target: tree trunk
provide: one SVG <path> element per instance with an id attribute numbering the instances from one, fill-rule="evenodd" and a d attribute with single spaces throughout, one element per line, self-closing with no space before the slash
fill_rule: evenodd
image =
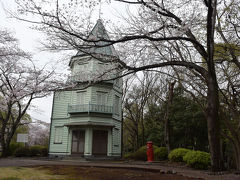
<path id="1" fill-rule="evenodd" d="M 211 157 L 212 172 L 213 171 L 222 171 L 223 169 L 223 164 L 220 147 L 221 149 L 220 142 L 220 131 L 219 110 L 219 106 L 218 87 L 215 68 L 214 57 L 214 42 L 215 22 L 216 18 L 217 0 L 209 0 L 207 3 L 208 8 L 207 23 L 207 53 L 208 55 L 206 60 L 207 60 L 208 75 L 206 81 L 207 79 L 207 85 L 208 89 L 207 96 L 208 99 L 206 113 L 207 113 L 208 131 L 208 135 Z"/>
<path id="2" fill-rule="evenodd" d="M 135 151 L 139 149 L 139 132 L 138 127 L 139 129 L 138 124 L 139 123 L 135 122 L 135 131 L 134 129 L 135 134 L 135 138 L 134 142 L 135 140 L 135 144 L 134 151 Z"/>
<path id="3" fill-rule="evenodd" d="M 6 157 L 6 147 L 5 143 L 2 139 L 3 137 L 1 135 L 1 142 L 2 152 L 1 157 Z"/>
<path id="4" fill-rule="evenodd" d="M 8 156 L 9 154 L 8 155 L 9 151 L 9 144 L 5 143 L 7 144 L 2 145 L 2 152 L 1 157 L 3 158 Z"/>
<path id="5" fill-rule="evenodd" d="M 5 134 L 1 136 L 2 153 L 1 157 L 5 157 L 9 156 L 9 149 L 10 143 L 15 132 L 16 132 L 17 126 L 15 125 L 12 126 L 10 130 L 8 130 L 7 134 L 6 132 L 6 125 L 2 127 L 1 132 L 3 134 Z"/>
<path id="6" fill-rule="evenodd" d="M 168 154 L 169 154 L 171 149 L 170 142 L 170 127 L 169 123 L 170 117 L 170 108 L 172 104 L 173 98 L 173 92 L 174 86 L 176 82 L 175 80 L 173 83 L 169 83 L 169 90 L 168 95 L 167 106 L 165 115 L 164 130 L 164 137 L 166 148 L 167 146 Z"/>
<path id="7" fill-rule="evenodd" d="M 239 171 L 240 171 L 240 143 L 237 141 L 232 142 L 231 140 L 233 146 L 234 152 L 234 158 L 236 166 L 236 170 Z"/>
<path id="8" fill-rule="evenodd" d="M 7 123 L 2 123 L 1 132 L 0 141 L 2 148 L 2 152 L 1 157 L 7 157 L 8 153 L 7 155 L 8 149 L 7 145 L 6 147 L 5 136 L 5 129 L 6 125 L 5 124 Z M 1 121 L 3 122 L 2 118 Z"/>
<path id="9" fill-rule="evenodd" d="M 236 170 L 239 171 L 240 171 L 240 144 L 238 143 L 237 142 L 236 147 L 234 153 L 234 155 L 236 163 Z"/>
<path id="10" fill-rule="evenodd" d="M 121 158 L 123 158 L 123 149 L 124 151 L 123 146 L 123 125 L 124 125 L 123 121 L 124 121 L 123 115 L 123 111 L 122 109 L 121 116 Z M 50 143 L 50 136 L 49 138 L 49 145 Z M 50 147 L 50 146 L 51 145 L 47 146 Z M 51 133 L 51 130 L 50 131 Z"/>
<path id="11" fill-rule="evenodd" d="M 136 150 L 139 149 L 139 133 L 137 128 L 137 132 L 136 132 Z M 138 127 L 137 127 L 138 128 Z"/>
<path id="12" fill-rule="evenodd" d="M 141 119 L 143 120 L 141 120 L 142 132 L 142 146 L 146 145 L 145 144 L 145 127 L 144 126 L 143 115 Z"/>
<path id="13" fill-rule="evenodd" d="M 170 140 L 169 125 L 169 115 L 168 114 L 170 113 L 167 113 L 167 116 L 165 120 L 164 126 L 164 130 L 165 144 L 169 155 L 171 149 L 170 146 Z"/>
<path id="14" fill-rule="evenodd" d="M 230 128 L 229 127 L 231 135 L 229 136 L 225 136 L 227 139 L 228 137 L 228 139 L 232 145 L 234 152 L 234 158 L 237 172 L 238 171 L 240 171 L 240 143 L 239 136 L 237 131 L 233 131 L 233 130 L 234 129 Z"/>
<path id="15" fill-rule="evenodd" d="M 208 83 L 208 97 L 207 112 L 208 132 L 208 136 L 209 144 L 210 148 L 211 158 L 212 171 L 219 171 L 223 170 L 223 165 L 221 153 L 220 147 L 221 149 L 220 142 L 220 122 L 218 113 L 219 109 L 218 88 L 216 80 L 216 78 L 212 77 L 209 74 Z"/>
<path id="16" fill-rule="evenodd" d="M 5 140 L 5 136 L 1 136 L 1 140 L 2 150 L 1 158 L 2 156 L 3 158 L 9 156 L 9 149 L 10 141 Z"/>

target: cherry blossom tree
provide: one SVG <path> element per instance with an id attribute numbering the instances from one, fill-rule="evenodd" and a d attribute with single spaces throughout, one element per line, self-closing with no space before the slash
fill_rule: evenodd
<path id="1" fill-rule="evenodd" d="M 32 145 L 37 145 L 48 146 L 49 135 L 50 129 L 50 124 L 40 120 L 38 120 L 33 123 L 31 123 L 28 125 L 29 129 L 29 144 Z"/>
<path id="2" fill-rule="evenodd" d="M 56 75 L 53 70 L 48 71 L 43 68 L 40 69 L 35 66 L 29 54 L 21 50 L 18 46 L 18 42 L 9 31 L 0 29 L 0 34 L 0 135 L 0 141 L 2 148 L 2 157 L 6 157 L 8 154 L 9 145 L 14 134 L 16 130 L 19 126 L 30 122 L 24 122 L 24 117 L 27 111 L 31 104 L 32 100 L 44 97 L 50 94 L 52 90 L 54 90 L 60 87 L 62 83 L 56 79 Z"/>
<path id="3" fill-rule="evenodd" d="M 112 34 L 111 38 L 98 37 L 98 38 L 90 38 L 89 33 L 92 27 L 92 11 L 99 1 L 87 1 L 69 0 L 68 3 L 58 1 L 16 0 L 19 6 L 18 11 L 19 14 L 13 14 L 16 18 L 33 23 L 35 28 L 40 31 L 45 32 L 48 37 L 44 46 L 51 50 L 62 50 L 75 49 L 96 57 L 96 54 L 89 53 L 88 48 L 109 46 L 114 44 L 118 46 L 120 57 L 125 61 L 121 61 L 118 57 L 104 57 L 111 61 L 118 62 L 124 70 L 123 76 L 132 73 L 149 69 L 156 69 L 163 68 L 167 66 L 179 68 L 184 68 L 192 73 L 202 81 L 206 91 L 204 95 L 207 97 L 207 103 L 205 109 L 208 126 L 208 134 L 212 164 L 212 170 L 217 171 L 222 170 L 223 166 L 220 149 L 220 131 L 219 108 L 219 90 L 215 66 L 214 55 L 214 43 L 225 38 L 221 33 L 221 26 L 218 26 L 218 32 L 215 28 L 217 23 L 228 22 L 234 29 L 233 33 L 224 31 L 224 35 L 231 39 L 233 34 L 238 37 L 238 25 L 239 17 L 236 13 L 236 7 L 231 6 L 233 0 L 201 0 L 193 1 L 185 0 L 181 1 L 175 0 L 167 1 L 153 0 L 115 0 L 118 2 L 127 4 L 138 9 L 138 13 L 134 14 L 130 12 L 124 24 L 119 23 L 120 27 L 116 27 L 116 31 L 112 30 Z M 235 16 L 231 14 L 231 19 L 221 15 L 225 12 L 235 13 Z M 233 63 L 239 66 L 239 59 L 233 57 Z M 234 5 L 240 4 L 238 0 L 234 0 Z M 34 15 L 35 19 L 31 18 L 29 14 Z M 49 8 L 50 3 L 53 8 Z M 83 11 L 79 10 L 82 6 Z M 105 42 L 100 45 L 99 42 Z M 175 44 L 174 49 L 172 44 Z"/>

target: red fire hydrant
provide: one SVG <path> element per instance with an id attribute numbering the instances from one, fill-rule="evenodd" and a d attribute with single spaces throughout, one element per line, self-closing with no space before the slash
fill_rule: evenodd
<path id="1" fill-rule="evenodd" d="M 149 162 L 153 162 L 154 160 L 153 144 L 153 142 L 152 141 L 148 141 L 147 144 L 147 161 Z"/>

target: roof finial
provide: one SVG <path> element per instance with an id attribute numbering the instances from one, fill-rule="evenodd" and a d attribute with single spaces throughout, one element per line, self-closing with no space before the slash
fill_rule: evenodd
<path id="1" fill-rule="evenodd" d="M 99 0 L 99 19 L 101 19 L 101 0 Z"/>

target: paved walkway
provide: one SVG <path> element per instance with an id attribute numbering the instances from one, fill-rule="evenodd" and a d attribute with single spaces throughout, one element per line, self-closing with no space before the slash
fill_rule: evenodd
<path id="1" fill-rule="evenodd" d="M 94 167 L 115 168 L 123 168 L 139 170 L 144 170 L 163 173 L 175 173 L 180 174 L 184 176 L 198 178 L 202 178 L 208 180 L 240 180 L 240 175 L 226 173 L 222 175 L 209 175 L 209 173 L 205 171 L 194 170 L 189 168 L 183 167 L 177 167 L 167 166 L 160 163 L 135 162 L 110 162 L 106 161 L 96 162 L 91 161 L 73 160 L 56 160 L 42 159 L 20 158 L 8 158 L 4 159 L 0 159 L 0 167 L 21 166 L 30 166 L 51 165 L 75 165 L 85 167 Z"/>

